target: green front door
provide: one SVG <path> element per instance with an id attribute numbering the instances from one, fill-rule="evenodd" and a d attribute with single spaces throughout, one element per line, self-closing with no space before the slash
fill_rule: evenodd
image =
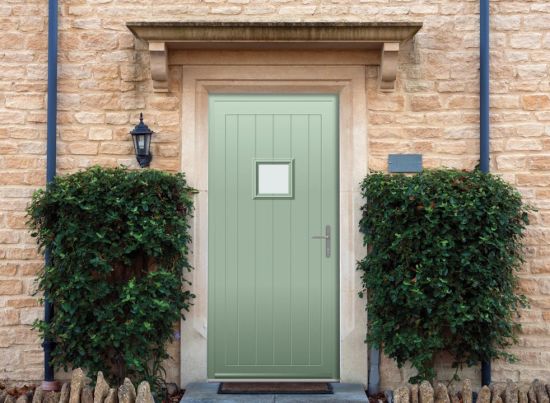
<path id="1" fill-rule="evenodd" d="M 211 95 L 209 101 L 209 163 L 208 206 L 209 257 L 208 378 L 213 379 L 335 379 L 339 378 L 338 258 L 338 98 L 334 95 Z"/>

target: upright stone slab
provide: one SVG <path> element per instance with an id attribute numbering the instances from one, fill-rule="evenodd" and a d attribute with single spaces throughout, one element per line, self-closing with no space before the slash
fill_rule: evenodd
<path id="1" fill-rule="evenodd" d="M 43 403 L 59 403 L 60 399 L 60 394 L 59 392 L 49 391 L 50 392 L 45 392 L 43 398 Z"/>
<path id="2" fill-rule="evenodd" d="M 105 399 L 103 403 L 118 403 L 117 391 L 118 390 L 114 388 L 110 388 Z"/>
<path id="3" fill-rule="evenodd" d="M 70 387 L 71 387 L 69 383 L 64 383 L 62 386 L 60 394 L 59 403 L 69 403 L 70 393 Z"/>
<path id="4" fill-rule="evenodd" d="M 109 392 L 110 387 L 109 386 L 105 379 L 103 374 L 102 371 L 98 371 L 97 375 L 96 384 L 94 391 L 93 398 L 93 403 L 102 403 L 106 397 Z"/>
<path id="5" fill-rule="evenodd" d="M 545 384 L 538 379 L 535 379 L 533 383 L 538 403 L 550 403 L 550 398 L 546 392 Z"/>
<path id="6" fill-rule="evenodd" d="M 434 395 L 434 399 L 435 403 L 450 403 L 450 401 L 448 393 L 447 388 L 443 383 L 439 382 L 436 385 Z"/>
<path id="7" fill-rule="evenodd" d="M 125 378 L 123 384 L 127 387 L 130 394 L 135 401 L 136 395 L 137 395 L 136 390 L 133 384 L 129 378 Z"/>
<path id="8" fill-rule="evenodd" d="M 85 385 L 86 380 L 86 376 L 81 368 L 76 368 L 78 369 L 73 370 L 71 380 L 69 403 L 80 403 L 80 399 L 82 390 Z"/>
<path id="9" fill-rule="evenodd" d="M 94 401 L 94 392 L 92 387 L 88 386 L 84 386 L 81 393 L 81 403 L 93 403 Z"/>
<path id="10" fill-rule="evenodd" d="M 37 387 L 34 392 L 32 400 L 32 403 L 42 403 L 44 393 L 41 387 Z"/>
<path id="11" fill-rule="evenodd" d="M 451 403 L 462 403 L 459 393 L 455 388 L 453 384 L 450 384 L 448 388 L 448 392 Z"/>
<path id="12" fill-rule="evenodd" d="M 16 399 L 16 403 L 28 403 L 28 398 L 26 394 L 24 394 L 20 396 Z"/>
<path id="13" fill-rule="evenodd" d="M 463 381 L 461 395 L 462 393 L 462 402 L 465 403 L 473 403 L 473 394 L 472 383 L 470 379 L 466 379 Z"/>
<path id="14" fill-rule="evenodd" d="M 506 387 L 507 386 L 503 383 L 494 383 L 490 385 L 492 396 L 491 402 L 494 403 L 500 403 L 503 401 Z"/>
<path id="15" fill-rule="evenodd" d="M 409 403 L 410 401 L 410 393 L 408 387 L 404 386 L 403 386 L 399 388 L 398 388 L 394 395 L 394 403 Z"/>
<path id="16" fill-rule="evenodd" d="M 420 384 L 419 391 L 419 403 L 434 403 L 434 392 L 433 388 L 429 382 L 428 381 L 424 381 Z"/>
<path id="17" fill-rule="evenodd" d="M 534 381 L 530 386 L 527 393 L 528 397 L 528 402 L 531 403 L 537 403 L 537 398 L 535 389 L 534 385 Z"/>
<path id="18" fill-rule="evenodd" d="M 515 382 L 514 383 L 511 379 L 507 379 L 506 384 L 505 395 L 504 399 L 505 403 L 518 403 L 518 388 Z"/>
<path id="19" fill-rule="evenodd" d="M 491 391 L 488 386 L 483 386 L 480 391 L 478 395 L 478 397 L 476 403 L 490 403 L 491 401 Z"/>
<path id="20" fill-rule="evenodd" d="M 412 402 L 410 403 L 419 403 L 419 388 L 418 384 L 414 384 L 410 386 L 411 397 L 410 401 Z"/>
<path id="21" fill-rule="evenodd" d="M 521 385 L 523 386 L 520 386 L 518 394 L 518 403 L 527 403 L 529 402 L 528 397 L 528 393 L 529 387 L 525 385 Z"/>
<path id="22" fill-rule="evenodd" d="M 150 389 L 149 383 L 147 381 L 143 381 L 139 384 L 137 392 L 136 403 L 155 403 Z"/>
<path id="23" fill-rule="evenodd" d="M 135 389 L 133 385 L 130 380 L 126 377 L 123 384 L 119 387 L 118 392 L 118 399 L 119 403 L 135 403 L 136 395 Z"/>

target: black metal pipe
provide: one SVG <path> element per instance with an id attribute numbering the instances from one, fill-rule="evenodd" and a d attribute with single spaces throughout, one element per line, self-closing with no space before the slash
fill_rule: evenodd
<path id="1" fill-rule="evenodd" d="M 56 174 L 56 143 L 57 121 L 57 71 L 58 35 L 58 0 L 49 0 L 48 5 L 48 67 L 47 90 L 47 141 L 46 164 L 46 180 L 47 184 L 53 181 Z M 44 388 L 49 390 L 56 389 L 54 378 L 54 370 L 51 364 L 51 355 L 54 345 L 52 340 L 45 339 L 43 343 L 44 355 Z M 53 317 L 54 308 L 46 293 L 44 297 L 45 304 L 44 311 L 44 319 L 46 323 L 50 323 Z M 45 257 L 45 265 L 49 265 L 51 260 L 50 250 L 46 250 Z"/>
<path id="2" fill-rule="evenodd" d="M 481 385 L 484 386 L 489 386 L 491 383 L 491 362 L 489 361 L 482 361 L 481 366 Z"/>
<path id="3" fill-rule="evenodd" d="M 487 174 L 490 170 L 490 45 L 489 41 L 490 29 L 490 0 L 480 0 L 480 165 L 480 170 Z M 481 380 L 482 386 L 491 384 L 491 361 L 482 361 L 481 366 Z"/>
<path id="4" fill-rule="evenodd" d="M 490 57 L 490 51 L 489 36 L 490 26 L 489 17 L 490 13 L 489 6 L 489 0 L 480 0 L 480 171 L 488 173 L 490 169 L 490 114 Z"/>

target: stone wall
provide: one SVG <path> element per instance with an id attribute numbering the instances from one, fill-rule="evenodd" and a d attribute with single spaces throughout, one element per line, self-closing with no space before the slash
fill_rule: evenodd
<path id="1" fill-rule="evenodd" d="M 180 67 L 171 67 L 171 93 L 155 94 L 152 89 L 144 43 L 137 42 L 125 26 L 126 21 L 153 20 L 344 21 L 423 21 L 424 27 L 400 54 L 400 67 L 396 92 L 387 94 L 376 91 L 377 67 L 368 67 L 369 169 L 385 169 L 388 152 L 422 152 L 426 167 L 472 168 L 478 159 L 478 20 L 478 1 L 454 0 L 68 0 L 60 2 L 58 171 L 62 174 L 96 164 L 112 166 L 122 163 L 136 167 L 128 134 L 142 110 L 149 125 L 160 134 L 154 138 L 152 167 L 178 172 L 180 151 Z M 521 287 L 530 297 L 532 307 L 521 314 L 525 330 L 518 346 L 511 349 L 522 360 L 516 364 L 494 363 L 494 378 L 521 381 L 550 376 L 550 202 L 550 113 L 550 4 L 546 1 L 492 0 L 491 13 L 492 169 L 514 184 L 536 208 L 527 240 L 528 259 L 521 274 Z M 24 210 L 34 189 L 45 184 L 45 122 L 47 39 L 47 0 L 5 0 L 0 7 L 0 379 L 35 380 L 42 378 L 42 357 L 40 343 L 29 325 L 43 312 L 33 294 L 33 280 L 42 261 L 25 227 Z M 382 384 L 392 388 L 408 378 L 409 370 L 399 370 L 385 358 L 382 362 Z M 178 345 L 171 346 L 176 360 L 169 363 L 169 380 L 179 380 Z M 447 378 L 452 372 L 442 356 L 440 377 Z M 467 373 L 474 380 L 480 379 L 478 369 Z"/>
<path id="2" fill-rule="evenodd" d="M 400 387 L 393 391 L 389 391 L 385 392 L 385 398 L 393 403 L 470 403 L 474 402 L 479 403 L 548 403 L 550 400 L 550 385 L 540 380 L 536 379 L 529 384 L 518 384 L 509 379 L 505 382 L 493 383 L 489 386 L 484 386 L 478 391 L 474 391 L 471 380 L 465 379 L 460 386 L 455 382 L 447 384 L 436 382 L 433 387 L 429 382 L 425 381 L 418 385 L 405 385 Z"/>

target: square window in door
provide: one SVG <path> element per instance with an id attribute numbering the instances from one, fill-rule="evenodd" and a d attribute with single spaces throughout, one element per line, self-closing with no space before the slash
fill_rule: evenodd
<path id="1" fill-rule="evenodd" d="M 254 174 L 254 198 L 293 198 L 293 159 L 264 159 L 260 160 L 256 159 L 253 164 Z"/>

